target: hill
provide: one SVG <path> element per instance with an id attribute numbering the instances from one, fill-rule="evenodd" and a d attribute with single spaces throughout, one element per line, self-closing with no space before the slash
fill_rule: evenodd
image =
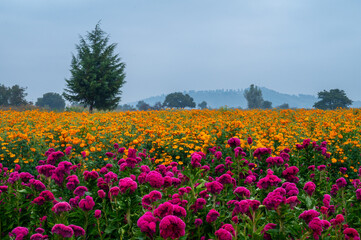
<path id="1" fill-rule="evenodd" d="M 183 91 L 184 94 L 189 94 L 194 100 L 197 104 L 205 100 L 210 108 L 219 108 L 223 106 L 247 108 L 247 102 L 243 95 L 244 90 L 229 90 L 220 89 L 216 90 L 188 91 Z M 261 87 L 262 92 L 264 100 L 272 101 L 272 106 L 275 107 L 288 102 L 290 108 L 312 108 L 313 104 L 318 101 L 317 97 L 313 95 L 302 94 L 294 95 L 282 93 L 263 87 Z M 158 101 L 163 103 L 166 96 L 166 93 L 161 95 L 155 96 L 143 99 L 138 100 L 142 100 L 151 105 L 153 105 Z M 355 101 L 352 106 L 356 108 L 361 107 L 361 101 Z M 125 104 L 136 106 L 137 102 L 131 102 Z"/>

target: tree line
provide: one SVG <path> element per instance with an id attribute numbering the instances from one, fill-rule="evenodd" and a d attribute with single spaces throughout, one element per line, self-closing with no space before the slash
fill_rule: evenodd
<path id="1" fill-rule="evenodd" d="M 109 45 L 109 37 L 100 27 L 99 21 L 94 30 L 87 32 L 85 37 L 80 36 L 80 43 L 76 45 L 77 54 L 72 55 L 70 72 L 72 77 L 65 79 L 66 83 L 66 87 L 62 95 L 52 92 L 46 93 L 42 97 L 37 99 L 35 105 L 53 110 L 63 110 L 65 106 L 64 98 L 71 103 L 83 106 L 84 108 L 89 107 L 90 114 L 94 109 L 103 110 L 112 110 L 117 108 L 120 101 L 122 92 L 121 89 L 125 83 L 125 69 L 126 65 L 115 51 L 117 44 L 113 43 Z M 167 95 L 163 103 L 158 102 L 152 106 L 143 101 L 139 101 L 136 106 L 138 110 L 159 110 L 165 108 L 195 108 L 196 104 L 191 96 L 179 92 L 175 92 Z M 335 89 L 328 91 L 325 90 L 318 93 L 319 101 L 314 104 L 314 108 L 325 109 L 348 108 L 352 103 L 343 90 Z M 17 85 L 9 87 L 0 84 L 0 105 L 5 107 L 27 105 L 32 103 L 25 100 L 26 95 L 25 89 Z M 248 104 L 248 109 L 272 109 L 272 102 L 263 99 L 262 90 L 253 84 L 249 88 L 245 90 L 244 95 Z M 207 102 L 203 101 L 197 105 L 201 109 L 207 108 Z M 134 107 L 129 105 L 122 105 L 123 110 L 134 110 Z M 284 103 L 276 108 L 289 108 L 288 104 Z"/>

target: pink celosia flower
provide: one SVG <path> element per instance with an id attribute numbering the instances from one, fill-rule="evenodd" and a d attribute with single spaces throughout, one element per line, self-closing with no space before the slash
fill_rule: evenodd
<path id="1" fill-rule="evenodd" d="M 92 210 L 95 205 L 95 203 L 92 197 L 87 195 L 85 199 L 81 199 L 79 203 L 79 207 L 84 211 L 88 211 Z"/>
<path id="2" fill-rule="evenodd" d="M 74 234 L 74 232 L 72 228 L 63 224 L 58 224 L 54 225 L 51 231 L 54 235 L 55 234 L 62 236 L 64 238 L 71 238 Z"/>
<path id="3" fill-rule="evenodd" d="M 150 171 L 147 175 L 145 181 L 149 183 L 152 187 L 156 188 L 160 188 L 164 183 L 164 179 L 163 177 L 159 172 L 155 171 Z"/>
<path id="4" fill-rule="evenodd" d="M 123 195 L 129 188 L 129 193 L 134 193 L 137 188 L 137 183 L 130 178 L 131 177 L 127 177 L 119 180 L 119 185 L 120 191 Z"/>
<path id="5" fill-rule="evenodd" d="M 177 239 L 185 235 L 185 223 L 178 217 L 172 215 L 168 215 L 161 220 L 159 226 L 160 232 L 160 236 L 164 238 L 165 239 L 169 238 L 173 239 Z"/>
<path id="6" fill-rule="evenodd" d="M 157 219 L 153 216 L 152 212 L 146 212 L 145 214 L 138 219 L 137 224 L 141 231 L 141 232 L 145 233 L 149 236 L 152 237 L 152 236 L 156 231 L 156 227 Z"/>
<path id="7" fill-rule="evenodd" d="M 217 219 L 220 215 L 219 212 L 214 209 L 211 209 L 208 213 L 206 217 L 206 221 L 209 223 L 211 223 L 217 220 Z"/>

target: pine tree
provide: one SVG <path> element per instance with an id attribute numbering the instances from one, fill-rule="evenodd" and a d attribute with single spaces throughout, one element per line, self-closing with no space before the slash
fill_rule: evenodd
<path id="1" fill-rule="evenodd" d="M 115 43 L 108 45 L 109 37 L 100 27 L 100 23 L 98 23 L 93 31 L 87 33 L 86 38 L 80 37 L 80 44 L 76 45 L 77 53 L 75 57 L 73 53 L 71 64 L 71 78 L 66 80 L 67 85 L 63 94 L 64 98 L 70 102 L 84 105 L 85 107 L 89 106 L 89 112 L 92 113 L 94 107 L 100 110 L 110 110 L 116 108 L 120 100 L 121 88 L 125 82 L 125 63 L 121 62 L 121 59 L 114 51 L 117 45 Z"/>

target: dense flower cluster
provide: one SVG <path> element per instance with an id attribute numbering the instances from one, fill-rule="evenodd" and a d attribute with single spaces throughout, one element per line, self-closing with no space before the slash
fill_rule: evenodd
<path id="1" fill-rule="evenodd" d="M 100 169 L 84 169 L 85 158 L 71 158 L 72 153 L 78 149 L 66 147 L 63 152 L 50 148 L 39 162 L 34 174 L 23 170 L 24 166 L 17 164 L 13 170 L 0 165 L 0 208 L 14 217 L 15 221 L 6 214 L 0 216 L 1 237 L 9 236 L 15 239 L 30 239 L 34 240 L 60 238 L 115 239 L 120 237 L 124 239 L 146 238 L 151 239 L 218 239 L 222 240 L 243 239 L 300 239 L 303 235 L 317 240 L 329 236 L 339 239 L 359 239 L 359 224 L 357 216 L 361 210 L 361 185 L 360 179 L 349 180 L 342 176 L 352 169 L 337 168 L 337 172 L 332 172 L 332 161 L 328 155 L 326 142 L 318 144 L 307 139 L 297 146 L 295 152 L 283 147 L 278 153 L 271 149 L 260 147 L 252 151 L 253 140 L 246 139 L 249 146 L 241 146 L 240 138 L 234 137 L 228 140 L 225 147 L 212 147 L 208 152 L 196 151 L 190 154 L 188 164 L 171 163 L 167 165 L 159 164 L 144 150 L 139 152 L 133 148 L 120 148 L 119 144 L 114 144 L 114 151 L 110 151 L 105 154 L 110 160 Z M 312 163 L 299 162 L 303 155 Z"/>

